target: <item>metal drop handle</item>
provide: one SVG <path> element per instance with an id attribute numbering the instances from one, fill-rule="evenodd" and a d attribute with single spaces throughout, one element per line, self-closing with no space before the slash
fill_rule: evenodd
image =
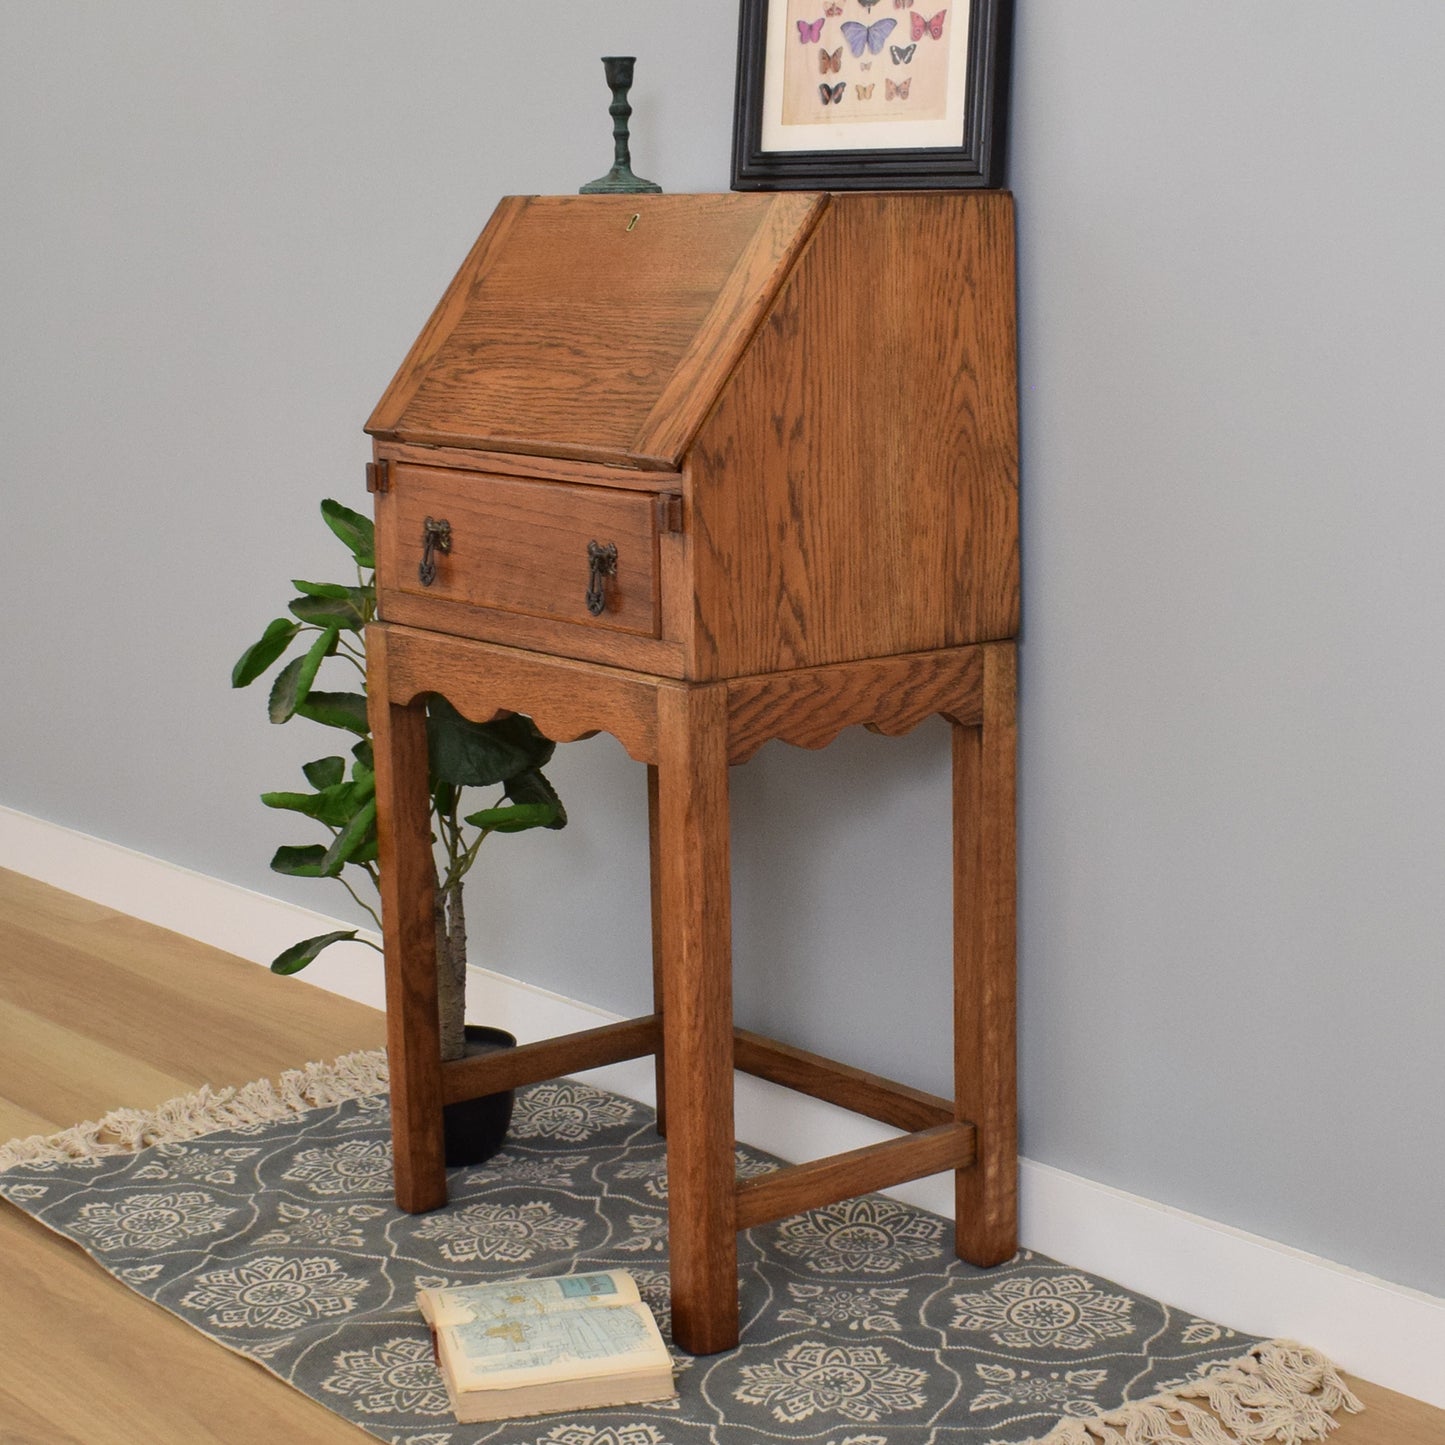
<path id="1" fill-rule="evenodd" d="M 601 616 L 606 606 L 605 579 L 617 575 L 618 552 L 615 543 L 599 544 L 595 539 L 588 543 L 589 581 L 586 596 L 587 609 L 593 617 Z"/>
<path id="2" fill-rule="evenodd" d="M 435 579 L 437 570 L 435 558 L 437 553 L 449 554 L 451 550 L 451 530 L 449 521 L 433 519 L 430 515 L 424 520 L 423 535 L 423 554 L 418 570 L 419 580 L 423 586 L 430 586 Z"/>

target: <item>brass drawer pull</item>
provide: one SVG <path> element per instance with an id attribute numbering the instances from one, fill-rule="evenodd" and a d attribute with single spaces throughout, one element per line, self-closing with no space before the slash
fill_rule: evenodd
<path id="1" fill-rule="evenodd" d="M 589 613 L 595 617 L 600 616 L 606 607 L 605 578 L 617 576 L 618 549 L 614 543 L 600 544 L 594 539 L 588 543 L 589 583 L 586 595 L 586 603 Z"/>
<path id="2" fill-rule="evenodd" d="M 423 586 L 430 586 L 436 578 L 436 570 L 435 553 L 449 554 L 451 549 L 451 528 L 448 520 L 436 520 L 429 516 L 424 520 L 423 537 L 423 554 L 418 570 L 419 580 Z"/>

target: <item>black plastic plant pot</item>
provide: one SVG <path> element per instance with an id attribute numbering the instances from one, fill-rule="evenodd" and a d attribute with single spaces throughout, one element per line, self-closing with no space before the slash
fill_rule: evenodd
<path id="1" fill-rule="evenodd" d="M 508 1090 L 446 1105 L 444 1113 L 445 1165 L 450 1168 L 482 1163 L 494 1156 L 504 1145 L 514 1106 L 514 1093 Z M 467 1057 L 473 1057 L 516 1046 L 516 1037 L 501 1029 L 479 1025 L 466 1025 L 465 1030 Z"/>

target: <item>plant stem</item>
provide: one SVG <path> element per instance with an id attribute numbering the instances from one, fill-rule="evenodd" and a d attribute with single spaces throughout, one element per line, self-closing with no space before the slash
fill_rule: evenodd
<path id="1" fill-rule="evenodd" d="M 358 895 L 344 875 L 338 874 L 337 877 L 356 903 L 371 917 L 379 930 L 382 926 L 378 913 Z"/>

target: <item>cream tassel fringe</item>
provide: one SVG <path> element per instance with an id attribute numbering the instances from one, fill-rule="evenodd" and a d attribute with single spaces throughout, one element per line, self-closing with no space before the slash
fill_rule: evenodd
<path id="1" fill-rule="evenodd" d="M 154 1144 L 191 1139 L 220 1130 L 286 1119 L 310 1109 L 384 1091 L 388 1082 L 386 1055 L 382 1050 L 349 1053 L 328 1064 L 314 1063 L 283 1073 L 275 1084 L 263 1079 L 242 1086 L 214 1090 L 205 1085 L 195 1093 L 170 1100 L 149 1111 L 120 1109 L 95 1122 L 83 1123 L 50 1136 L 37 1135 L 0 1145 L 0 1172 L 20 1163 L 63 1162 L 129 1153 Z"/>
<path id="2" fill-rule="evenodd" d="M 1353 1413 L 1364 1408 L 1325 1356 L 1293 1341 L 1277 1340 L 1259 1344 L 1246 1355 L 1206 1377 L 1091 1419 L 1064 1421 L 1046 1436 L 1040 1445 L 1180 1445 L 1181 1440 L 1204 1445 L 1295 1445 L 1322 1440 L 1339 1424 L 1336 1415 L 1342 1408 Z M 1198 1399 L 1206 1402 L 1212 1414 L 1189 1401 Z"/>

